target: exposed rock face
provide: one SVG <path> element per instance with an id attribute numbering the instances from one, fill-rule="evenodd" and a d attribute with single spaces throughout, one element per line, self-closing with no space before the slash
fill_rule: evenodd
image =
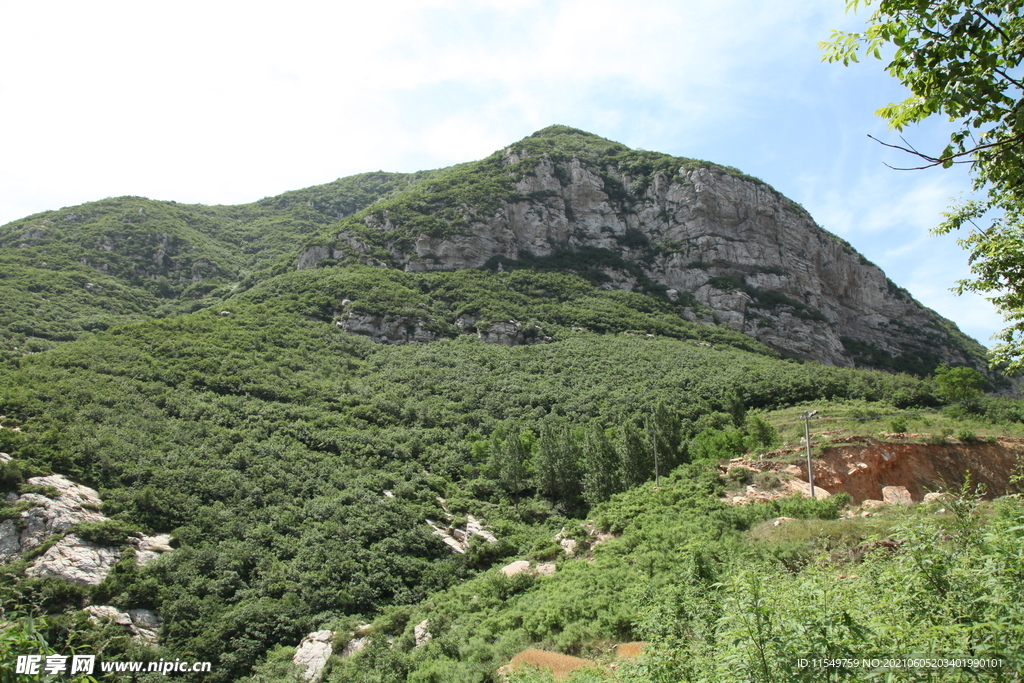
<path id="1" fill-rule="evenodd" d="M 112 606 L 100 606 L 94 605 L 86 608 L 91 621 L 98 623 L 109 621 L 122 626 L 134 639 L 152 644 L 157 642 L 162 621 L 158 615 L 150 610 L 138 609 L 123 612 Z"/>
<path id="2" fill-rule="evenodd" d="M 0 524 L 0 561 L 6 561 L 19 553 L 36 547 L 54 533 L 62 533 L 78 522 L 97 522 L 107 519 L 99 511 L 102 503 L 97 494 L 93 489 L 74 483 L 59 474 L 50 476 L 29 478 L 26 483 L 37 486 L 51 486 L 58 490 L 58 496 L 51 498 L 40 494 L 28 493 L 15 498 L 10 502 L 25 501 L 38 505 L 21 513 L 20 525 L 14 520 L 6 520 Z"/>
<path id="3" fill-rule="evenodd" d="M 323 671 L 332 652 L 332 643 L 334 636 L 334 632 L 327 630 L 322 630 L 307 635 L 300 643 L 293 657 L 293 664 L 301 667 L 304 680 L 316 683 L 322 679 Z"/>
<path id="4" fill-rule="evenodd" d="M 425 619 L 414 627 L 414 632 L 415 646 L 418 647 L 425 645 L 432 639 L 432 635 L 429 631 L 429 619 Z"/>
<path id="5" fill-rule="evenodd" d="M 167 534 L 162 534 L 157 536 L 149 537 L 144 535 L 136 538 L 129 538 L 129 543 L 133 545 L 136 549 L 137 563 L 141 566 L 145 565 L 159 557 L 162 553 L 172 551 L 170 544 L 171 536 Z"/>
<path id="6" fill-rule="evenodd" d="M 554 562 L 542 562 L 534 564 L 527 560 L 519 560 L 502 567 L 499 571 L 506 576 L 511 577 L 526 572 L 542 575 L 549 575 L 554 574 L 556 570 L 556 566 Z"/>
<path id="7" fill-rule="evenodd" d="M 845 491 L 850 494 L 854 503 L 867 499 L 885 500 L 883 489 L 887 487 L 905 487 L 912 500 L 921 501 L 928 492 L 943 488 L 956 489 L 963 484 L 966 472 L 970 470 L 971 482 L 976 485 L 984 485 L 987 496 L 1002 496 L 1012 491 L 1007 487 L 1019 454 L 1024 452 L 1024 445 L 1010 442 L 959 444 L 927 444 L 880 442 L 868 438 L 866 446 L 842 446 L 831 449 L 815 462 L 815 483 L 820 482 L 834 491 Z"/>
<path id="8" fill-rule="evenodd" d="M 972 484 L 983 486 L 987 497 L 1002 496 L 1012 492 L 1009 482 L 1014 473 L 1019 457 L 1024 456 L 1024 445 L 1007 439 L 992 443 L 952 443 L 940 444 L 885 442 L 869 438 L 856 437 L 858 442 L 831 448 L 813 461 L 816 492 L 849 493 L 852 503 L 871 507 L 942 499 L 943 495 L 930 495 L 937 489 L 955 490 L 962 486 L 969 471 Z M 805 469 L 777 461 L 734 459 L 728 467 L 744 467 L 753 471 L 772 471 L 796 484 L 808 489 Z"/>
<path id="9" fill-rule="evenodd" d="M 463 554 L 467 552 L 470 546 L 470 541 L 473 536 L 479 536 L 489 543 L 497 543 L 498 539 L 493 534 L 486 530 L 480 522 L 473 516 L 467 514 L 467 522 L 465 530 L 454 527 L 442 527 L 430 519 L 425 521 L 433 530 L 434 534 L 440 536 L 443 542 L 449 546 L 456 553 Z"/>
<path id="10" fill-rule="evenodd" d="M 501 573 L 508 577 L 511 577 L 527 571 L 530 567 L 531 563 L 527 560 L 521 560 L 510 563 L 500 569 Z"/>
<path id="11" fill-rule="evenodd" d="M 12 503 L 25 502 L 36 505 L 21 512 L 18 520 L 9 519 L 0 523 L 0 563 L 6 563 L 19 554 L 37 547 L 53 535 L 67 532 L 73 525 L 83 522 L 101 522 L 109 519 L 99 512 L 102 502 L 95 490 L 71 481 L 61 475 L 29 478 L 26 484 L 56 488 L 56 495 L 52 497 L 34 493 L 9 494 L 8 501 Z M 26 569 L 26 575 L 35 577 L 54 576 L 79 585 L 98 585 L 120 558 L 121 550 L 115 547 L 101 547 L 87 541 L 74 534 L 68 534 L 52 546 Z M 171 550 L 169 534 L 150 537 L 140 535 L 125 540 L 135 547 L 138 565 L 143 565 L 155 559 L 162 553 Z"/>
<path id="12" fill-rule="evenodd" d="M 509 346 L 515 346 L 541 343 L 551 341 L 550 337 L 543 335 L 543 331 L 540 327 L 535 325 L 530 328 L 524 328 L 522 324 L 515 320 L 493 322 L 486 331 L 478 330 L 478 338 L 487 343 L 494 343 Z"/>
<path id="13" fill-rule="evenodd" d="M 60 540 L 32 563 L 25 571 L 26 575 L 32 577 L 54 576 L 78 585 L 97 585 L 103 580 L 119 559 L 120 553 L 117 548 L 96 546 L 73 534 L 69 534 Z"/>
<path id="14" fill-rule="evenodd" d="M 794 356 L 835 365 L 870 365 L 880 352 L 896 356 L 930 352 L 949 363 L 979 365 L 938 315 L 925 308 L 844 242 L 818 227 L 805 210 L 763 183 L 712 167 L 681 167 L 673 174 L 659 173 L 650 178 L 644 190 L 623 196 L 621 188 L 632 188 L 635 179 L 613 167 L 597 169 L 578 159 L 558 167 L 545 155 L 537 156 L 534 171 L 517 182 L 518 195 L 487 216 L 467 211 L 468 228 L 442 238 L 421 234 L 410 249 L 392 248 L 393 265 L 412 271 L 481 267 L 496 257 L 511 260 L 598 247 L 640 268 L 645 279 L 668 288 L 683 315 L 694 321 L 720 322 Z M 312 245 L 298 257 L 298 269 L 310 267 L 322 259 L 354 256 L 367 263 L 372 249 L 346 230 L 334 236 L 333 246 Z M 600 268 L 611 278 L 608 287 L 630 289 L 647 287 L 635 273 L 608 265 Z M 397 229 L 388 220 L 369 214 L 365 226 L 386 234 Z M 505 164 L 510 167 L 522 161 L 526 153 L 513 147 L 505 150 Z M 355 323 L 376 329 L 372 320 Z M 617 179 L 618 193 L 606 179 Z"/>
<path id="15" fill-rule="evenodd" d="M 351 656 L 360 652 L 364 649 L 369 642 L 369 636 L 358 636 L 352 638 L 339 654 L 339 657 L 343 658 Z"/>
<path id="16" fill-rule="evenodd" d="M 441 338 L 445 335 L 427 328 L 428 322 L 421 318 L 412 318 L 405 316 L 377 316 L 358 312 L 346 313 L 343 318 L 337 321 L 336 325 L 347 332 L 364 335 L 376 342 L 399 344 L 414 342 L 428 342 Z"/>

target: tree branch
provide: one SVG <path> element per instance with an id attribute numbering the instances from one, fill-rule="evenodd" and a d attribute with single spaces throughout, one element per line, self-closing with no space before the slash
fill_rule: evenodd
<path id="1" fill-rule="evenodd" d="M 886 143 L 869 134 L 868 137 L 882 145 L 891 148 L 900 150 L 923 159 L 929 163 L 923 166 L 913 167 L 895 167 L 886 163 L 885 165 L 895 170 L 922 170 L 944 164 L 948 162 L 957 163 L 972 163 L 971 160 L 956 161 L 960 158 L 977 153 L 981 150 L 1004 146 L 1012 143 L 1024 141 L 1024 133 L 1006 139 L 991 143 L 976 146 L 964 151 L 941 157 L 934 157 L 920 152 L 915 149 L 901 136 L 906 146 L 902 146 Z"/>

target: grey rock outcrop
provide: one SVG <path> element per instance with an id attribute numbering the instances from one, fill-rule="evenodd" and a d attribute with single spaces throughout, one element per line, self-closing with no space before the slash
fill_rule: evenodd
<path id="1" fill-rule="evenodd" d="M 350 634 L 348 643 L 337 653 L 340 658 L 349 657 L 363 651 L 369 643 L 372 630 L 372 626 L 365 624 L 361 624 Z"/>
<path id="2" fill-rule="evenodd" d="M 511 577 L 527 571 L 531 567 L 531 562 L 527 560 L 517 560 L 501 568 L 500 572 L 507 577 Z"/>
<path id="3" fill-rule="evenodd" d="M 98 585 L 121 557 L 121 548 L 98 546 L 68 531 L 77 523 L 109 521 L 100 511 L 102 502 L 95 490 L 72 481 L 61 475 L 29 478 L 26 483 L 33 486 L 50 487 L 54 492 L 52 496 L 35 493 L 9 494 L 8 503 L 34 505 L 21 511 L 18 518 L 5 520 L 0 525 L 0 564 L 8 562 L 20 554 L 38 547 L 55 534 L 67 534 L 32 562 L 25 574 L 33 577 L 54 576 L 79 585 Z M 171 550 L 169 535 L 146 536 L 140 534 L 124 540 L 136 550 L 137 563 L 141 566 Z"/>
<path id="4" fill-rule="evenodd" d="M 157 613 L 143 609 L 136 609 L 123 612 L 113 606 L 99 605 L 93 605 L 86 608 L 90 620 L 96 623 L 110 622 L 123 627 L 132 638 L 142 642 L 153 643 L 157 642 L 162 621 Z"/>
<path id="5" fill-rule="evenodd" d="M 353 637 L 344 647 L 338 655 L 342 658 L 349 657 L 364 650 L 369 642 L 369 636 L 361 636 L 359 637 Z"/>
<path id="6" fill-rule="evenodd" d="M 420 647 L 427 644 L 432 639 L 432 635 L 429 631 L 429 619 L 425 619 L 414 627 L 414 632 L 415 646 Z"/>
<path id="7" fill-rule="evenodd" d="M 545 155 L 530 157 L 514 145 L 504 151 L 504 162 L 509 169 L 526 159 L 537 159 L 532 171 L 518 180 L 515 195 L 487 214 L 465 209 L 466 228 L 442 237 L 421 234 L 410 242 L 411 248 L 391 248 L 393 266 L 411 271 L 476 268 L 498 259 L 514 260 L 596 248 L 606 250 L 641 270 L 600 266 L 610 279 L 606 287 L 635 290 L 652 282 L 669 290 L 682 315 L 693 321 L 723 324 L 796 357 L 842 366 L 870 365 L 886 353 L 893 357 L 927 353 L 949 363 L 981 366 L 976 349 L 952 330 L 953 325 L 917 302 L 845 242 L 820 228 L 804 209 L 761 182 L 712 165 L 682 165 L 673 173 L 655 173 L 638 185 L 637 180 L 616 167 L 594 168 L 578 158 L 558 165 Z M 372 249 L 344 229 L 327 245 L 310 246 L 298 257 L 298 269 L 314 266 L 321 259 L 354 257 L 365 262 Z M 388 235 L 399 229 L 386 218 L 372 213 L 365 215 L 364 226 Z M 491 331 L 500 343 L 519 332 L 492 324 Z M 348 324 L 378 329 L 375 320 Z"/>
<path id="8" fill-rule="evenodd" d="M 26 575 L 32 577 L 53 576 L 78 585 L 97 585 L 103 580 L 119 559 L 120 553 L 118 548 L 97 546 L 73 534 L 69 534 L 61 539 L 38 558 L 24 571 Z"/>
<path id="9" fill-rule="evenodd" d="M 129 538 L 128 541 L 136 550 L 137 563 L 142 566 L 156 559 L 162 554 L 172 550 L 170 544 L 171 540 L 171 536 L 167 534 L 163 534 L 150 537 L 143 535 Z"/>
<path id="10" fill-rule="evenodd" d="M 456 553 L 463 554 L 467 552 L 470 546 L 472 536 L 479 536 L 489 543 L 497 543 L 498 539 L 490 532 L 472 515 L 467 515 L 466 529 L 451 526 L 443 527 L 428 518 L 426 522 L 437 536 Z"/>
<path id="11" fill-rule="evenodd" d="M 428 322 L 421 318 L 413 318 L 406 316 L 379 316 L 357 312 L 345 313 L 342 318 L 335 323 L 338 327 L 348 332 L 367 336 L 373 341 L 381 343 L 402 344 L 412 342 L 422 343 L 436 340 L 446 336 L 439 332 L 428 329 Z"/>
<path id="12" fill-rule="evenodd" d="M 477 334 L 478 338 L 487 343 L 501 344 L 507 346 L 515 346 L 541 343 L 552 341 L 551 337 L 543 335 L 543 329 L 535 325 L 526 329 L 520 322 L 514 320 L 493 322 L 486 331 L 480 329 Z"/>
<path id="13" fill-rule="evenodd" d="M 19 553 L 37 547 L 53 534 L 64 532 L 75 524 L 82 522 L 97 522 L 108 519 L 99 512 L 102 502 L 94 490 L 71 481 L 61 475 L 29 478 L 26 483 L 36 486 L 51 486 L 58 492 L 53 498 L 39 494 L 28 493 L 15 497 L 11 502 L 25 501 L 36 505 L 20 513 L 21 520 L 6 520 L 0 524 L 0 561 L 7 561 Z"/>
<path id="14" fill-rule="evenodd" d="M 321 630 L 307 635 L 298 646 L 292 660 L 293 664 L 300 668 L 304 680 L 315 683 L 321 680 L 328 660 L 332 653 L 332 645 L 335 633 L 329 630 Z"/>

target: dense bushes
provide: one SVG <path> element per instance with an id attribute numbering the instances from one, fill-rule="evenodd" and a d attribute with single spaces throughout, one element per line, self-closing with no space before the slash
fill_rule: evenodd
<path id="1" fill-rule="evenodd" d="M 156 608 L 164 615 L 164 653 L 199 653 L 217 664 L 216 681 L 243 676 L 272 644 L 297 642 L 304 633 L 339 615 L 369 617 L 390 606 L 409 606 L 507 557 L 548 551 L 553 534 L 618 493 L 618 507 L 593 511 L 608 529 L 644 524 L 650 481 L 688 461 L 772 446 L 773 432 L 752 410 L 811 400 L 855 398 L 918 406 L 936 402 L 927 380 L 781 360 L 731 331 L 690 325 L 654 296 L 598 290 L 579 277 L 551 272 L 473 272 L 414 274 L 355 268 L 297 272 L 257 286 L 216 308 L 113 328 L 10 363 L 0 379 L 0 413 L 8 429 L 0 429 L 0 448 L 15 455 L 2 474 L 9 490 L 29 476 L 56 471 L 99 489 L 108 514 L 127 526 L 98 531 L 172 532 L 182 547 L 139 571 L 126 569 L 95 593 L 126 607 Z M 424 345 L 388 346 L 343 333 L 331 321 L 343 297 L 368 311 L 400 305 L 451 324 L 457 315 L 542 322 L 553 342 L 517 347 L 483 344 L 470 333 Z M 447 515 L 481 517 L 503 542 L 455 557 L 423 521 L 445 520 Z M 691 471 L 656 498 L 683 510 L 715 492 L 718 480 Z M 743 530 L 751 520 L 715 506 L 701 519 L 686 518 L 678 540 L 720 528 Z M 576 648 L 587 642 L 595 607 L 582 607 L 560 623 L 555 642 Z M 601 627 L 611 635 L 629 632 L 629 616 L 618 605 Z M 608 331 L 649 330 L 656 338 L 572 330 L 581 323 Z M 0 582 L 17 582 L 15 567 L 6 569 Z M 526 636 L 510 636 L 501 652 Z"/>

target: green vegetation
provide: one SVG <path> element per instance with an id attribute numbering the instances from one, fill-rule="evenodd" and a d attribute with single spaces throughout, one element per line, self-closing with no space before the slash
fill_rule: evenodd
<path id="1" fill-rule="evenodd" d="M 829 398 L 887 400 L 901 406 L 933 405 L 937 400 L 932 384 L 912 377 L 789 362 L 733 347 L 756 348 L 747 337 L 690 324 L 663 311 L 658 299 L 596 289 L 577 277 L 527 271 L 406 274 L 370 269 L 294 271 L 226 301 L 227 317 L 212 309 L 117 327 L 11 363 L 0 384 L 0 410 L 11 429 L 0 429 L 0 447 L 27 468 L 53 469 L 99 489 L 108 515 L 145 532 L 171 532 L 182 547 L 140 570 L 126 565 L 112 584 L 77 592 L 70 609 L 95 592 L 122 606 L 156 608 L 164 617 L 163 648 L 217 663 L 218 681 L 243 676 L 272 645 L 292 642 L 337 616 L 369 617 L 392 605 L 413 605 L 500 559 L 525 554 L 601 500 L 653 478 L 654 434 L 662 475 L 690 457 L 689 438 L 742 427 L 745 440 L 772 441 L 771 430 L 744 415 L 747 410 Z M 330 313 L 349 295 L 370 310 L 402 301 L 409 310 L 441 317 L 472 313 L 494 321 L 514 314 L 556 332 L 553 342 L 511 348 L 480 343 L 472 334 L 407 347 L 379 345 L 338 330 Z M 439 495 L 452 515 L 472 514 L 485 521 L 503 541 L 495 548 L 475 544 L 467 556 L 453 556 L 423 521 L 446 518 Z M 624 327 L 674 335 L 650 337 L 572 331 L 579 322 L 612 333 Z M 25 589 L 44 597 L 53 581 L 29 580 Z M 27 584 L 12 564 L 0 577 L 7 584 Z M 695 345 L 693 339 L 714 338 L 713 347 Z"/>
<path id="2" fill-rule="evenodd" d="M 0 227 L 0 284 L 5 294 L 0 300 L 0 360 L 42 351 L 90 332 L 151 317 L 162 317 L 205 307 L 228 295 L 239 280 L 243 286 L 291 269 L 296 244 L 331 223 L 401 189 L 426 174 L 367 173 L 239 206 L 207 207 L 129 197 L 116 198 L 31 216 Z"/>
<path id="3" fill-rule="evenodd" d="M 30 478 L 58 472 L 99 491 L 108 521 L 78 524 L 65 531 L 123 553 L 108 577 L 96 587 L 25 576 L 27 566 L 60 539 L 58 534 L 0 568 L 9 636 L 37 635 L 62 653 L 81 646 L 112 660 L 190 659 L 214 663 L 204 682 L 288 680 L 292 650 L 305 634 L 325 628 L 345 635 L 372 621 L 372 638 L 363 654 L 333 664 L 336 681 L 489 681 L 515 651 L 534 644 L 590 657 L 613 642 L 643 637 L 654 645 L 630 680 L 686 680 L 677 649 L 719 673 L 748 646 L 738 625 L 755 589 L 778 596 L 779 610 L 764 617 L 789 629 L 793 594 L 802 586 L 827 585 L 834 558 L 882 535 L 916 539 L 927 523 L 838 519 L 844 501 L 781 500 L 739 508 L 723 503 L 722 493 L 761 475 L 735 469 L 725 483 L 716 467 L 720 460 L 789 446 L 803 431 L 795 416 L 812 404 L 827 419 L 878 418 L 913 430 L 930 420 L 932 438 L 986 439 L 995 433 L 1024 433 L 1024 411 L 1018 401 L 976 396 L 976 377 L 960 368 L 915 367 L 918 377 L 792 360 L 727 327 L 698 324 L 683 317 L 700 307 L 689 292 L 673 296 L 645 275 L 643 259 L 683 247 L 627 230 L 616 242 L 636 258 L 597 248 L 494 259 L 483 268 L 446 272 L 406 272 L 358 263 L 346 233 L 386 264 L 421 235 L 454 235 L 516 193 L 514 184 L 546 159 L 563 179 L 576 159 L 600 168 L 605 186 L 622 203 L 639 198 L 658 174 L 696 166 L 737 175 L 714 165 L 633 150 L 574 129 L 553 126 L 481 162 L 416 174 L 369 173 L 238 207 L 189 206 L 124 197 L 34 216 L 0 228 L 0 450 L 14 457 L 0 465 L 1 492 L 56 495 Z M 81 609 L 90 604 L 157 610 L 164 620 L 158 645 L 135 643 L 117 624 L 94 624 Z M 388 345 L 343 330 L 354 318 L 425 331 L 431 343 Z M 799 302 L 720 277 L 714 285 L 744 290 L 764 308 L 816 320 L 822 315 Z M 140 568 L 130 538 L 137 533 L 171 533 L 175 549 Z M 295 271 L 296 244 L 324 244 L 345 254 L 322 267 Z M 426 523 L 464 532 L 473 516 L 498 539 L 471 536 L 457 554 Z M 518 558 L 557 564 L 554 575 L 499 575 L 493 568 Z M 985 604 L 958 620 L 988 639 L 987 623 L 1016 615 Z M 34 498 L 0 505 L 0 520 L 24 524 L 22 514 L 50 501 Z M 524 345 L 506 346 L 481 341 L 498 324 L 518 326 Z M 1006 558 L 985 546 L 949 570 L 970 575 L 976 559 L 992 566 Z M 787 653 L 775 631 L 763 669 L 779 679 Z M 878 562 L 877 577 L 898 577 L 919 586 L 909 564 Z M 1004 533 L 1005 503 L 970 540 Z M 635 290 L 607 289 L 609 269 L 631 275 Z M 825 632 L 859 638 L 830 610 Z M 415 648 L 414 628 L 427 618 L 431 643 Z M 878 624 L 850 607 L 851 622 L 872 632 Z M 580 557 L 566 558 L 555 536 L 575 541 Z M 972 399 L 951 409 L 939 407 L 969 388 Z M 775 531 L 763 523 L 780 515 L 798 520 Z M 886 422 L 852 423 L 876 434 Z M 990 596 L 1004 585 L 964 588 Z"/>
<path id="4" fill-rule="evenodd" d="M 606 665 L 574 675 L 570 681 L 784 681 L 873 680 L 878 668 L 826 672 L 799 664 L 800 658 L 874 658 L 927 656 L 944 653 L 1002 660 L 994 669 L 946 669 L 906 680 L 963 680 L 1014 681 L 1024 661 L 1019 593 L 1022 587 L 1020 549 L 1024 505 L 1015 497 L 985 509 L 967 490 L 948 504 L 953 511 L 938 516 L 931 507 L 868 519 L 837 519 L 837 507 L 827 501 L 788 499 L 745 507 L 730 507 L 720 501 L 717 471 L 693 465 L 678 469 L 657 491 L 647 486 L 619 495 L 593 511 L 598 524 L 621 535 L 590 550 L 590 558 L 561 559 L 553 576 L 523 574 L 508 578 L 492 571 L 432 597 L 414 608 L 393 608 L 375 622 L 371 641 L 364 653 L 336 664 L 329 681 L 489 681 L 495 668 L 528 645 L 592 658 Z M 649 643 L 640 658 L 609 673 L 607 644 L 639 639 Z M 426 619 L 432 639 L 416 647 L 412 628 Z M 548 681 L 551 677 L 523 672 L 514 681 Z M 780 526 L 764 521 L 780 515 L 797 518 Z"/>

